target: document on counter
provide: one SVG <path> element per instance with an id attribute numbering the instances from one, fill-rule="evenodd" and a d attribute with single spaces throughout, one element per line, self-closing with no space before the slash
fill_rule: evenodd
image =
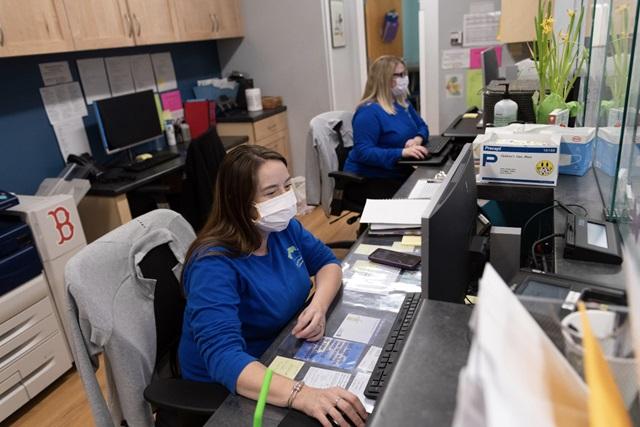
<path id="1" fill-rule="evenodd" d="M 376 365 L 378 359 L 381 353 L 382 348 L 375 346 L 371 346 L 359 364 L 357 369 L 361 371 L 372 373 Z"/>
<path id="2" fill-rule="evenodd" d="M 105 63 L 112 94 L 114 97 L 136 92 L 135 90 L 133 78 L 131 71 L 131 62 L 129 56 L 120 56 L 116 57 L 109 57 L 105 59 Z"/>
<path id="3" fill-rule="evenodd" d="M 69 83 L 73 81 L 69 66 L 68 61 L 59 61 L 57 62 L 40 63 L 39 66 L 42 78 L 45 86 L 50 86 L 65 83 Z"/>
<path id="4" fill-rule="evenodd" d="M 136 92 L 148 90 L 158 91 L 157 90 L 150 54 L 141 54 L 139 55 L 134 55 L 130 56 L 131 68 Z"/>
<path id="5" fill-rule="evenodd" d="M 404 245 L 417 246 L 421 246 L 422 240 L 421 241 L 421 236 L 403 236 L 401 243 Z"/>
<path id="6" fill-rule="evenodd" d="M 368 256 L 369 255 L 378 248 L 389 249 L 391 248 L 388 246 L 379 245 L 375 245 L 360 243 L 357 247 L 354 252 L 356 254 L 364 255 Z"/>
<path id="7" fill-rule="evenodd" d="M 105 67 L 104 58 L 91 58 L 89 59 L 80 59 L 76 61 L 85 95 L 87 104 L 91 104 L 95 101 L 105 99 L 111 97 L 111 91 L 109 85 Z"/>
<path id="8" fill-rule="evenodd" d="M 410 253 L 412 254 L 416 252 L 416 246 L 404 244 L 401 242 L 394 242 L 391 247 L 391 251 L 392 250 L 400 252 Z"/>
<path id="9" fill-rule="evenodd" d="M 360 342 L 366 344 L 368 343 L 375 332 L 380 322 L 380 319 L 372 317 L 349 313 L 345 318 L 337 330 L 334 334 L 334 337 L 351 341 Z"/>
<path id="10" fill-rule="evenodd" d="M 442 183 L 438 182 L 431 182 L 431 180 L 421 179 L 417 181 L 409 195 L 408 199 L 431 199 Z"/>
<path id="11" fill-rule="evenodd" d="M 71 119 L 85 116 L 88 114 L 80 86 L 78 82 L 70 83 L 40 88 L 40 91 L 47 115 L 51 124 L 54 124 Z"/>
<path id="12" fill-rule="evenodd" d="M 371 375 L 370 373 L 357 372 L 350 384 L 348 390 L 354 394 L 358 397 L 365 408 L 367 413 L 372 413 L 375 406 L 376 400 L 367 398 L 364 394 L 365 389 Z"/>
<path id="13" fill-rule="evenodd" d="M 177 89 L 177 85 L 174 67 L 170 52 L 160 53 L 152 54 L 151 57 L 153 68 L 155 75 L 158 91 L 162 92 L 170 90 Z"/>
<path id="14" fill-rule="evenodd" d="M 365 347 L 364 344 L 329 337 L 325 337 L 317 342 L 304 342 L 294 357 L 299 360 L 307 361 L 323 365 L 349 370 L 354 369 Z"/>
<path id="15" fill-rule="evenodd" d="M 276 356 L 269 366 L 275 373 L 279 374 L 291 379 L 295 379 L 296 375 L 304 365 L 304 362 L 280 356 Z"/>
<path id="16" fill-rule="evenodd" d="M 351 375 L 347 373 L 314 367 L 310 367 L 304 378 L 305 385 L 318 388 L 339 387 L 346 388 Z"/>
<path id="17" fill-rule="evenodd" d="M 425 199 L 367 199 L 360 221 L 362 223 L 389 224 L 411 226 L 419 226 L 421 223 L 422 215 L 430 201 Z"/>
<path id="18" fill-rule="evenodd" d="M 79 117 L 59 122 L 53 125 L 54 130 L 63 159 L 65 162 L 69 154 L 79 155 L 83 153 L 87 153 L 91 154 L 88 138 L 82 118 Z"/>

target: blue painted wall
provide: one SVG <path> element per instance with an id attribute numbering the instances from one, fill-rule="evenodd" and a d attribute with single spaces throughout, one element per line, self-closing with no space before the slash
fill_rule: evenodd
<path id="1" fill-rule="evenodd" d="M 419 21 L 418 17 L 419 9 L 419 0 L 403 0 L 402 6 L 403 50 L 403 56 L 408 66 L 417 66 L 419 63 Z"/>
<path id="2" fill-rule="evenodd" d="M 38 63 L 65 60 L 69 63 L 74 80 L 80 81 L 75 60 L 83 58 L 103 57 L 144 53 L 171 52 L 179 87 L 183 100 L 193 98 L 192 88 L 198 79 L 220 76 L 220 68 L 216 42 L 212 41 L 114 49 L 0 59 L 0 189 L 11 191 L 21 194 L 34 194 L 43 178 L 56 176 L 63 168 L 64 164 L 53 129 L 48 120 L 38 88 L 44 87 L 38 67 Z M 100 141 L 92 106 L 88 106 L 89 114 L 84 120 L 93 153 L 98 160 L 107 158 Z"/>

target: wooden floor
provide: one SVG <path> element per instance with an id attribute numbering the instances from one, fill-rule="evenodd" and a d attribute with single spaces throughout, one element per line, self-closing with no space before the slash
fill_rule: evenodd
<path id="1" fill-rule="evenodd" d="M 81 381 L 74 368 L 64 375 L 35 398 L 2 423 L 2 426 L 39 427 L 49 426 L 62 427 L 89 427 L 94 425 L 90 410 Z M 346 223 L 346 217 L 331 225 L 321 209 L 317 208 L 308 214 L 298 218 L 306 228 L 324 242 L 331 242 L 355 239 L 358 223 L 351 225 Z M 103 369 L 98 369 L 98 376 L 101 386 L 105 391 L 105 381 Z M 342 257 L 345 253 L 336 252 L 337 256 Z"/>

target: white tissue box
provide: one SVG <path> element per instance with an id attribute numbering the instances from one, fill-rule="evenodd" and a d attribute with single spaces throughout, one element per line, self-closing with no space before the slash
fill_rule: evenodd
<path id="1" fill-rule="evenodd" d="M 479 178 L 480 182 L 507 183 L 530 185 L 555 186 L 557 182 L 559 162 L 560 135 L 530 134 L 526 133 L 522 134 L 502 135 L 493 133 L 475 141 L 480 144 L 479 151 Z"/>

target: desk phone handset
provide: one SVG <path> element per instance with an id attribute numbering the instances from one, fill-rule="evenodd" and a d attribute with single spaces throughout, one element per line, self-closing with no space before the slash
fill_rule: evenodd
<path id="1" fill-rule="evenodd" d="M 88 153 L 84 153 L 79 156 L 70 153 L 67 159 L 68 164 L 75 164 L 79 165 L 80 169 L 78 172 L 74 172 L 75 178 L 87 178 L 85 177 L 95 178 L 103 173 L 102 169 Z"/>

